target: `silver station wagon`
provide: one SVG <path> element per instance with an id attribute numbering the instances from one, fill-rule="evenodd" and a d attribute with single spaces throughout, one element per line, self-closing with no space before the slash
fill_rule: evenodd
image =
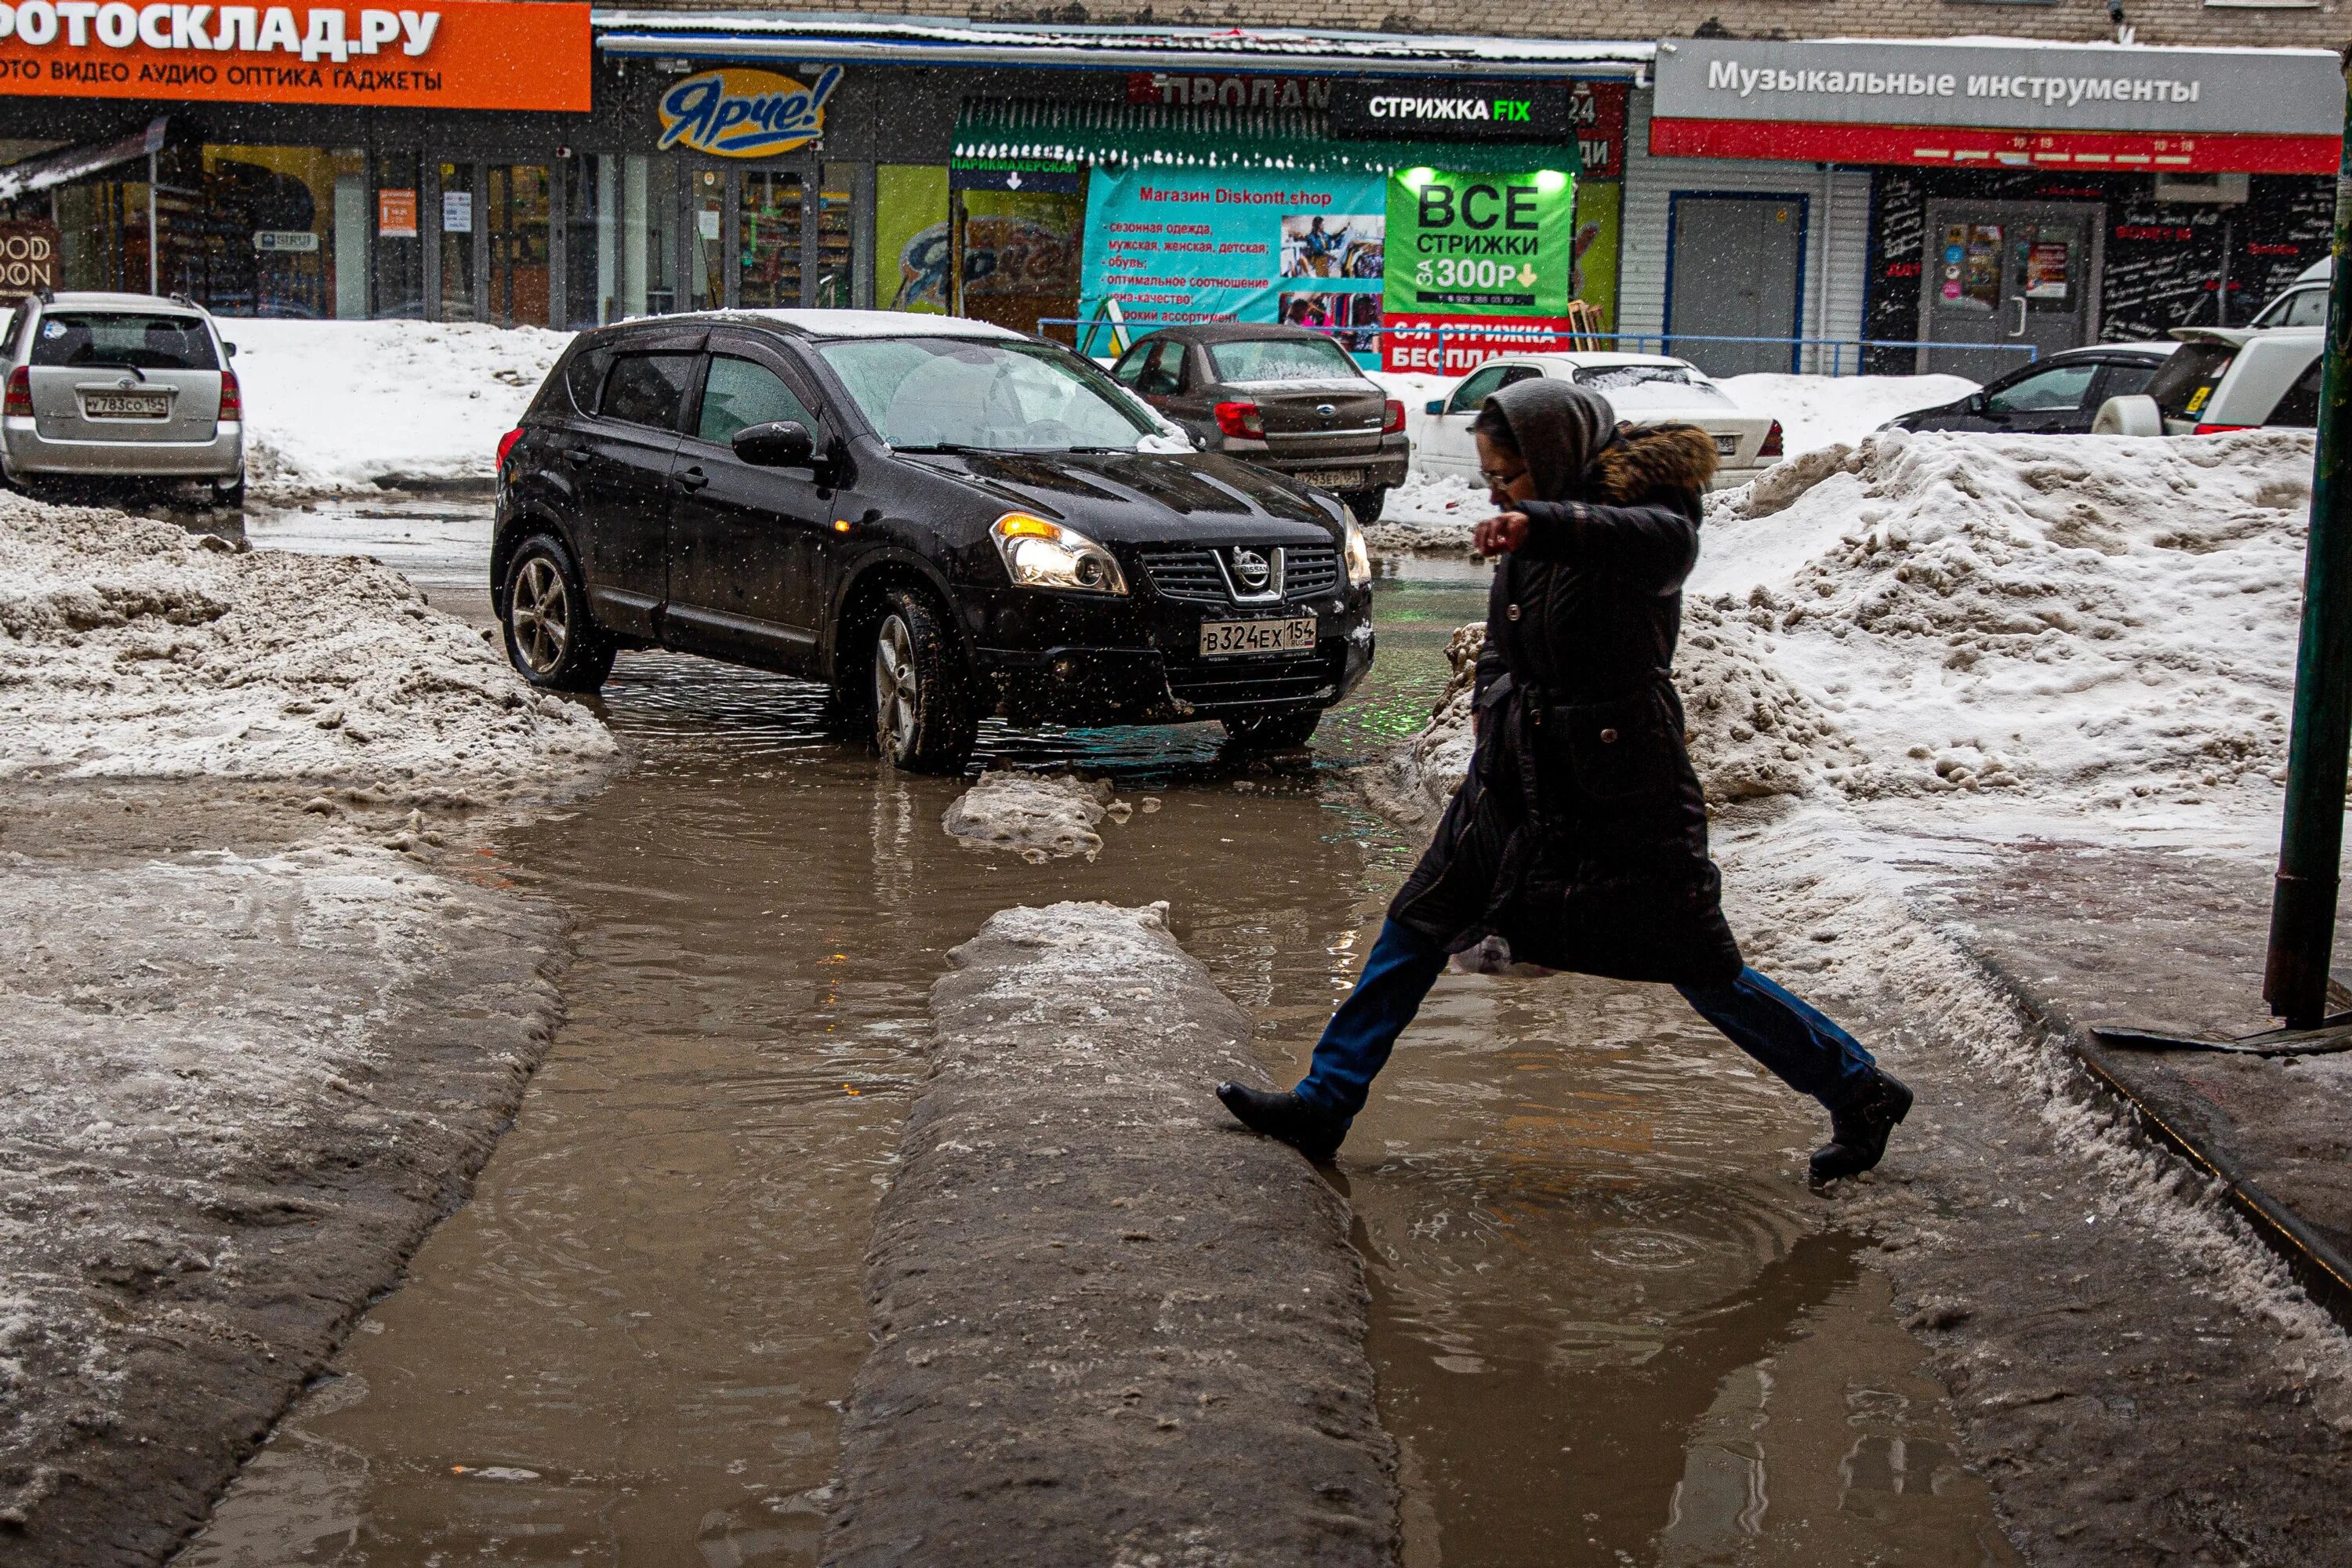
<path id="1" fill-rule="evenodd" d="M 216 505 L 241 506 L 246 493 L 241 389 L 228 361 L 235 346 L 222 342 L 211 315 L 188 300 L 128 293 L 79 292 L 32 297 L 14 310 L 0 344 L 5 365 L 5 406 L 0 406 L 0 473 L 18 488 L 30 489 L 45 479 L 75 478 L 205 483 Z"/>

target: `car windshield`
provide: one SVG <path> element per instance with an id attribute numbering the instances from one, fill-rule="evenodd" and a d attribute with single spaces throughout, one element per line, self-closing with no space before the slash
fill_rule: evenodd
<path id="1" fill-rule="evenodd" d="M 41 317 L 30 354 L 31 365 L 52 367 L 129 367 L 173 370 L 214 370 L 219 366 L 209 334 L 201 318 L 174 314 L 63 310 Z"/>
<path id="2" fill-rule="evenodd" d="M 1105 374 L 1057 347 L 1019 341 L 908 337 L 832 342 L 818 345 L 820 353 L 884 440 L 901 449 L 1028 451 L 1132 448 L 1157 429 Z"/>
<path id="3" fill-rule="evenodd" d="M 1352 358 L 1328 337 L 1307 339 L 1245 340 L 1213 343 L 1208 353 L 1220 382 L 1252 383 L 1359 378 L 1361 374 Z"/>
<path id="4" fill-rule="evenodd" d="M 1686 406 L 1696 401 L 1729 401 L 1690 365 L 1640 363 L 1579 368 L 1574 374 L 1576 384 L 1605 394 L 1616 406 Z"/>

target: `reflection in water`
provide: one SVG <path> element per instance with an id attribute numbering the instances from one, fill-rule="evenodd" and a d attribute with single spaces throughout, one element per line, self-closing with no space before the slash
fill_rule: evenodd
<path id="1" fill-rule="evenodd" d="M 1311 761 L 1233 762 L 1212 727 L 983 735 L 995 764 L 1077 766 L 1164 807 L 1105 827 L 1101 859 L 1034 866 L 957 847 L 938 826 L 957 783 L 891 773 L 824 734 L 815 688 L 677 656 L 625 655 L 601 705 L 638 761 L 605 792 L 504 842 L 500 869 L 574 916 L 568 1023 L 469 1203 L 427 1240 L 404 1287 L 370 1310 L 334 1368 L 240 1479 L 184 1564 L 811 1564 L 835 1461 L 837 1408 L 866 1345 L 860 1260 L 922 1058 L 928 994 L 951 948 L 1002 906 L 1068 898 L 1171 901 L 1175 931 L 1261 1024 L 1261 1051 L 1277 1075 L 1297 1064 L 1351 973 L 1414 849 L 1331 781 L 1331 765 L 1417 726 L 1443 678 L 1445 637 L 1483 607 L 1482 578 L 1452 567 L 1382 581 L 1376 676 L 1325 728 Z M 2000 1562 L 1980 1488 L 1951 1464 L 1941 1406 L 1869 1275 L 1795 1180 L 1814 1120 L 1660 988 L 1463 975 L 1443 981 L 1360 1122 L 1344 1167 L 1371 1281 L 1383 1417 L 1403 1447 L 1412 1563 Z M 281 528 L 277 543 L 455 560 L 437 601 L 476 615 L 486 528 L 452 507 L 451 539 L 421 536 L 418 508 Z"/>

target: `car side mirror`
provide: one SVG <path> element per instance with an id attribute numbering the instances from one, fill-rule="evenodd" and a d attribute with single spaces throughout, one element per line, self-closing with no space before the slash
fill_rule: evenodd
<path id="1" fill-rule="evenodd" d="M 737 457 L 747 465 L 767 468 L 814 468 L 816 460 L 814 438 L 806 426 L 796 421 L 769 421 L 745 426 L 735 433 L 730 443 Z"/>
<path id="2" fill-rule="evenodd" d="M 1444 411 L 1444 404 L 1443 399 L 1432 399 L 1425 403 L 1423 411 L 1426 416 L 1442 416 Z"/>

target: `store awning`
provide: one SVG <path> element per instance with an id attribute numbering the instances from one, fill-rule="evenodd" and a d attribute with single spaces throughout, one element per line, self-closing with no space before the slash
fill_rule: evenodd
<path id="1" fill-rule="evenodd" d="M 1657 52 L 1655 42 L 1637 40 L 1510 39 L 1478 37 L 1279 28 L 1091 26 L 714 13 L 600 9 L 591 14 L 599 48 L 609 55 L 942 66 L 956 65 L 1135 70 L 1254 71 L 1423 78 L 1458 76 L 1560 79 L 1567 76 L 1637 77 Z"/>
<path id="2" fill-rule="evenodd" d="M 0 169 L 0 202 L 45 191 L 149 155 L 163 147 L 169 117 L 157 117 L 142 132 L 125 137 L 55 150 Z"/>
<path id="3" fill-rule="evenodd" d="M 953 165 L 961 170 L 1057 170 L 1095 163 L 1193 167 L 1291 168 L 1310 172 L 1351 169 L 1386 171 L 1423 166 L 1461 173 L 1512 173 L 1548 168 L 1576 174 L 1580 169 L 1578 144 L 1460 141 L 1381 141 L 1333 137 L 1322 111 L 1234 109 L 1205 105 L 1043 103 L 1014 101 L 965 104 L 956 128 Z"/>

